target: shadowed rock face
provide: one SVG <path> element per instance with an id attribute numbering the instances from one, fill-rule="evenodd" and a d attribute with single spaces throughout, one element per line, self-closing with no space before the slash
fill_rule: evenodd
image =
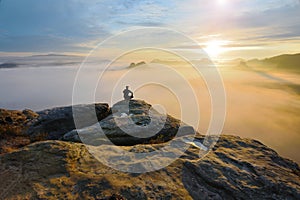
<path id="1" fill-rule="evenodd" d="M 85 121 L 81 122 L 82 127 L 77 127 L 80 128 L 84 127 L 89 126 L 106 117 L 111 113 L 110 108 L 108 104 L 91 104 L 89 105 L 77 105 L 72 108 L 72 106 L 49 109 L 38 112 L 39 117 L 35 120 L 33 124 L 28 130 L 28 134 L 32 139 L 44 137 L 44 139 L 48 139 L 55 140 L 59 139 L 66 133 L 76 128 L 75 127 L 73 116 L 73 110 L 71 109 L 76 109 L 76 113 L 79 113 L 81 118 Z M 98 118 L 94 117 L 96 112 L 97 117 Z"/>
<path id="2" fill-rule="evenodd" d="M 7 193 L 0 192 L 3 198 L 11 199 L 108 199 L 113 196 L 122 199 L 300 199 L 300 171 L 297 164 L 281 157 L 273 150 L 254 140 L 240 138 L 233 136 L 222 136 L 215 148 L 202 159 L 198 157 L 198 148 L 191 146 L 182 157 L 166 168 L 153 172 L 142 174 L 130 174 L 117 171 L 102 164 L 89 154 L 83 144 L 58 141 L 48 141 L 35 143 L 14 153 L 5 154 L 0 157 L 0 182 L 12 183 Z M 123 148 L 128 151 L 152 151 L 160 148 L 162 144 L 153 144 L 151 145 L 137 145 Z M 3 171 L 2 169 L 6 169 L 5 180 L 1 180 Z M 113 160 L 115 156 L 112 152 L 111 159 Z M 17 182 L 13 177 L 18 178 Z"/>
<path id="3" fill-rule="evenodd" d="M 81 142 L 82 139 L 85 144 L 96 145 L 107 144 L 106 137 L 108 137 L 110 141 L 117 145 L 125 146 L 129 146 L 137 144 L 162 143 L 171 140 L 177 133 L 182 123 L 178 120 L 168 115 L 164 116 L 153 109 L 150 111 L 152 107 L 149 103 L 139 100 L 124 101 L 117 102 L 112 108 L 112 114 L 93 125 L 79 129 L 70 131 L 63 136 L 64 141 Z M 184 124 L 181 130 L 181 135 L 194 135 L 195 133 L 193 128 Z M 146 136 L 144 137 L 136 137 L 131 134 L 135 132 L 139 136 Z M 150 116 L 150 112 L 152 112 L 152 119 Z M 148 138 L 146 134 L 152 135 Z M 98 133 L 102 131 L 103 135 Z M 79 132 L 80 138 L 78 135 Z"/>

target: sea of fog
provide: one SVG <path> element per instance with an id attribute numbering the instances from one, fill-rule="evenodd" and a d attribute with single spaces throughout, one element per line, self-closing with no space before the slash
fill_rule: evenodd
<path id="1" fill-rule="evenodd" d="M 165 84 L 174 90 L 173 92 L 158 84 L 149 84 L 142 87 L 135 88 L 133 81 L 134 78 L 129 76 L 122 81 L 118 80 L 126 75 L 126 69 L 109 70 L 104 74 L 102 79 L 95 83 L 102 71 L 96 65 L 81 71 L 76 78 L 80 64 L 66 64 L 62 66 L 57 65 L 53 66 L 35 67 L 30 66 L 7 69 L 0 69 L 0 107 L 7 109 L 31 109 L 36 111 L 57 106 L 71 105 L 74 84 L 76 79 L 76 88 L 82 97 L 75 103 L 91 103 L 92 101 L 112 103 L 122 99 L 122 90 L 127 83 L 135 89 L 135 98 L 143 99 L 152 104 L 160 104 L 164 106 L 166 111 L 176 117 L 180 117 L 182 113 L 177 95 L 187 95 L 185 83 L 178 82 L 176 76 L 169 75 L 168 69 L 162 70 L 156 78 L 165 80 Z M 277 151 L 284 156 L 300 162 L 299 148 L 300 142 L 300 106 L 299 95 L 293 86 L 299 86 L 300 75 L 284 73 L 273 73 L 261 74 L 256 72 L 236 69 L 232 67 L 222 67 L 220 70 L 226 91 L 227 101 L 227 113 L 223 133 L 256 139 Z M 196 88 L 196 96 L 199 100 L 198 104 L 200 119 L 198 129 L 201 133 L 205 133 L 208 127 L 211 115 L 211 108 L 209 96 L 205 83 L 191 72 L 186 69 L 187 78 L 192 87 Z M 190 113 L 190 119 L 187 119 L 187 123 L 192 122 L 197 108 L 191 102 L 190 107 L 184 107 L 186 113 Z M 145 69 L 140 69 L 142 72 L 136 80 L 148 80 L 150 72 Z M 94 92 L 89 91 L 93 87 Z M 189 98 L 183 101 L 189 102 Z M 112 90 L 114 93 L 112 99 Z"/>

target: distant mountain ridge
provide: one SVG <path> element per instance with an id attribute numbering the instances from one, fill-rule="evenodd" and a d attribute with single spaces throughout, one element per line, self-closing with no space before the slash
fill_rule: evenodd
<path id="1" fill-rule="evenodd" d="M 51 54 L 40 54 L 29 56 L 32 57 L 83 57 L 81 56 L 75 55 L 61 54 L 49 53 Z"/>
<path id="2" fill-rule="evenodd" d="M 83 61 L 83 57 L 74 55 L 60 54 L 47 54 L 43 55 L 41 54 L 39 55 L 34 55 L 23 57 L 1 57 L 0 65 L 0 69 L 5 69 L 10 68 L 10 69 L 14 68 L 35 67 L 40 67 L 59 66 L 67 66 L 65 65 L 74 66 L 78 65 Z"/>
<path id="3" fill-rule="evenodd" d="M 291 72 L 300 73 L 300 53 L 296 54 L 285 54 L 272 57 L 259 60 L 260 59 L 254 59 L 246 61 L 241 61 L 240 64 L 246 64 L 251 67 L 262 69 L 270 69 L 282 71 Z"/>
<path id="4" fill-rule="evenodd" d="M 278 68 L 292 68 L 290 69 L 298 68 L 299 70 L 300 62 L 300 53 L 296 54 L 286 54 L 273 57 L 264 59 L 263 62 L 269 63 L 276 64 Z"/>
<path id="5" fill-rule="evenodd" d="M 19 67 L 19 64 L 15 63 L 10 63 L 8 62 L 6 63 L 7 62 L 0 64 L 0 69 L 9 68 L 15 68 Z"/>
<path id="6" fill-rule="evenodd" d="M 78 64 L 82 62 L 84 57 L 78 55 L 58 54 L 52 53 L 50 54 L 40 54 L 24 57 L 2 58 L 2 64 L 0 61 L 0 69 L 9 68 L 16 68 L 21 67 L 21 65 L 33 67 L 42 65 L 43 66 L 57 66 L 74 65 Z M 289 72 L 293 72 L 300 73 L 300 53 L 295 54 L 284 54 L 268 58 L 260 59 L 245 60 L 240 58 L 234 59 L 230 61 L 226 61 L 232 65 L 238 65 L 242 64 L 243 67 L 245 63 L 246 64 L 255 68 L 257 67 L 262 69 L 267 68 L 282 70 L 286 70 Z M 179 64 L 185 64 L 181 61 L 164 60 L 154 59 L 149 63 L 158 63 L 170 65 Z M 143 61 L 135 63 L 131 63 L 127 68 L 131 68 L 146 64 L 146 62 Z M 211 64 L 212 62 L 207 59 L 202 59 L 198 60 L 194 61 L 203 64 Z"/>

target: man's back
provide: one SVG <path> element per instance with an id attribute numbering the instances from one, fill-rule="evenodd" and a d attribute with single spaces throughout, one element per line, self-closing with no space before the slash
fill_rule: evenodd
<path id="1" fill-rule="evenodd" d="M 123 90 L 123 96 L 125 100 L 129 100 L 133 98 L 133 92 L 128 89 L 130 87 L 126 86 L 126 89 Z"/>

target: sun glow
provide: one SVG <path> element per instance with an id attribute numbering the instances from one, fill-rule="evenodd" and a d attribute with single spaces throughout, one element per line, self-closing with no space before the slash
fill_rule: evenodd
<path id="1" fill-rule="evenodd" d="M 227 48 L 223 47 L 229 43 L 229 41 L 223 40 L 211 40 L 213 41 L 209 41 L 205 43 L 205 47 L 204 49 L 210 57 L 215 58 L 219 57 L 219 55 L 225 52 Z"/>
<path id="2" fill-rule="evenodd" d="M 217 0 L 217 3 L 220 5 L 225 5 L 227 2 L 227 0 Z"/>

